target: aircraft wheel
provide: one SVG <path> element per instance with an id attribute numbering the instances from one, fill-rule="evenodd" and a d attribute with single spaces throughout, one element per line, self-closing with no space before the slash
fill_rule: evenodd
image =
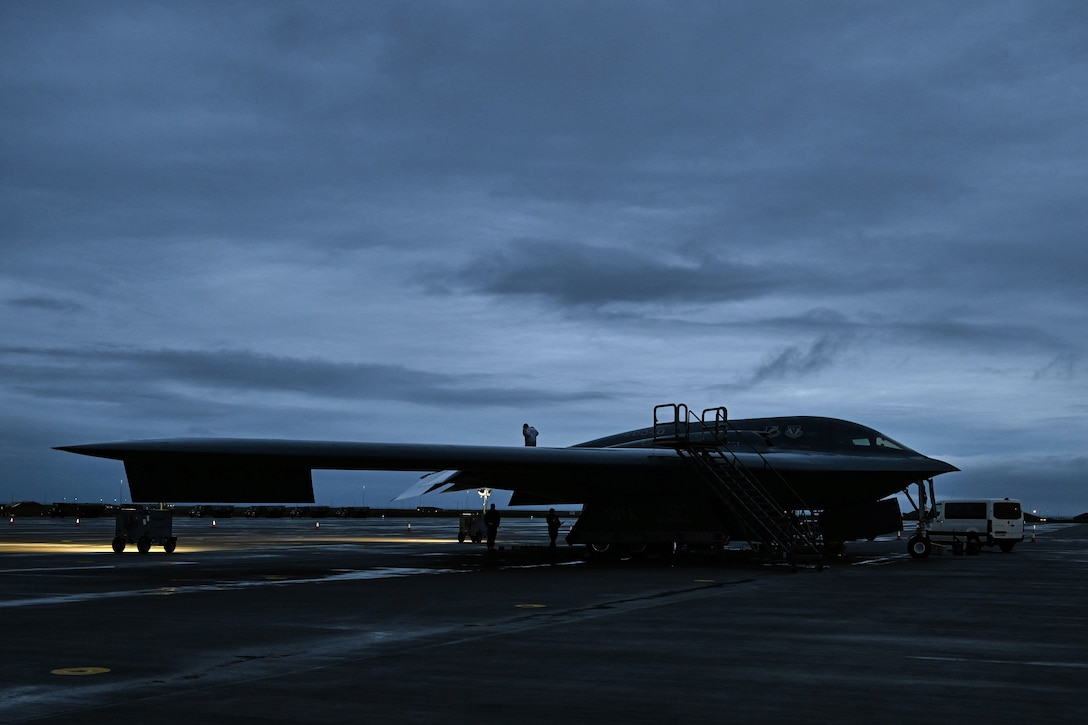
<path id="1" fill-rule="evenodd" d="M 1002 541 L 997 544 L 1003 553 L 1008 553 L 1012 551 L 1014 546 L 1015 542 L 1007 541 Z"/>
<path id="2" fill-rule="evenodd" d="M 122 553 L 126 546 L 126 542 L 125 538 L 121 536 L 118 536 L 113 539 L 112 544 L 112 548 L 115 553 Z"/>
<path id="3" fill-rule="evenodd" d="M 137 546 L 139 553 L 144 554 L 149 553 L 151 546 L 151 541 L 149 537 L 143 535 L 137 542 Z"/>
<path id="4" fill-rule="evenodd" d="M 170 537 L 165 540 L 163 546 L 164 550 L 167 554 L 171 554 L 175 551 L 177 542 L 177 537 Z"/>
<path id="5" fill-rule="evenodd" d="M 591 558 L 600 558 L 609 554 L 612 546 L 608 543 L 591 543 L 587 545 L 587 552 Z"/>
<path id="6" fill-rule="evenodd" d="M 926 537 L 915 535 L 908 540 L 907 548 L 908 552 L 912 558 L 921 559 L 927 558 L 931 552 L 931 546 L 930 541 Z"/>
<path id="7" fill-rule="evenodd" d="M 973 534 L 969 535 L 966 547 L 966 553 L 969 555 L 978 555 L 982 549 L 982 545 L 977 535 Z"/>

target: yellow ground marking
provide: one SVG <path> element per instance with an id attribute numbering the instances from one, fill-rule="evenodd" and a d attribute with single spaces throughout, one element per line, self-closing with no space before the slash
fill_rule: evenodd
<path id="1" fill-rule="evenodd" d="M 69 667 L 51 670 L 51 674 L 69 676 L 77 676 L 103 674 L 112 671 L 108 668 L 102 667 Z"/>
<path id="2" fill-rule="evenodd" d="M 534 609 L 535 608 L 544 608 L 547 606 L 543 604 L 533 603 L 523 603 L 514 605 L 518 608 Z"/>
<path id="3" fill-rule="evenodd" d="M 185 534 L 183 551 L 187 554 L 211 551 L 264 549 L 271 540 L 278 544 L 359 544 L 382 543 L 405 544 L 459 544 L 456 538 L 442 539 L 396 536 L 326 536 L 323 528 L 317 537 L 290 536 L 270 537 L 255 534 L 242 539 L 225 541 L 214 534 Z M 57 542 L 0 542 L 0 553 L 107 553 L 113 555 L 110 539 L 99 542 L 74 542 L 69 540 Z M 136 551 L 135 545 L 128 545 L 123 556 Z M 157 553 L 163 553 L 160 548 Z"/>

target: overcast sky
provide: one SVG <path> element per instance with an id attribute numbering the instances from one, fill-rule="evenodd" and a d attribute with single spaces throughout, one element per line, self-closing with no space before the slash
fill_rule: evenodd
<path id="1" fill-rule="evenodd" d="M 52 451 L 54 445 L 158 437 L 225 436 L 518 445 L 523 421 L 541 429 L 540 445 L 562 446 L 651 423 L 654 404 L 727 405 L 731 416 L 824 415 L 855 420 L 964 470 L 938 479 L 938 495 L 1015 496 L 1042 513 L 1086 512 L 1088 273 L 1088 5 L 1082 2 L 344 2 L 7 2 L 0 3 L 0 428 L 0 497 L 13 500 L 116 499 L 122 464 Z M 382 505 L 398 491 L 389 474 L 316 474 L 319 503 Z"/>

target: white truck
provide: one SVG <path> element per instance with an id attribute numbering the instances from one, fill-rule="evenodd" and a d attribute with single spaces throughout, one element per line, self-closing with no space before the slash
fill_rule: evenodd
<path id="1" fill-rule="evenodd" d="M 969 554 L 978 554 L 982 546 L 998 546 L 1002 552 L 1010 552 L 1016 543 L 1024 540 L 1024 521 L 1021 501 L 1006 498 L 1002 499 L 966 499 L 948 500 L 936 503 L 925 525 L 925 532 L 933 543 L 951 545 L 954 551 L 965 551 Z"/>

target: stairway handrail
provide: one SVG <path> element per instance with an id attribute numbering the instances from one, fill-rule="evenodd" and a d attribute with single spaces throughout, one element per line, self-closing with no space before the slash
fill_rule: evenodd
<path id="1" fill-rule="evenodd" d="M 809 512 L 814 511 L 798 494 L 785 478 L 757 448 L 742 435 L 740 430 L 735 427 L 727 416 L 724 420 L 726 436 L 721 438 L 718 433 L 719 427 L 717 419 L 711 434 L 719 448 L 728 453 L 737 467 L 743 469 L 747 472 L 748 468 L 728 446 L 728 434 L 730 430 L 737 434 L 736 438 L 752 453 L 759 457 L 763 464 L 764 468 L 772 473 L 795 500 L 803 505 L 796 509 Z M 723 405 L 716 408 L 711 408 L 703 410 L 703 416 L 710 411 L 728 411 Z M 704 432 L 708 430 L 705 418 L 700 418 Z"/>

